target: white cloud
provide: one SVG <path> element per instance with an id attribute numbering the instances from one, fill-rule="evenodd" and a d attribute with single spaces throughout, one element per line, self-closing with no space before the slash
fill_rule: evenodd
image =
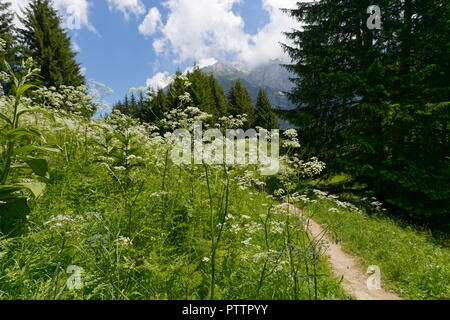
<path id="1" fill-rule="evenodd" d="M 195 67 L 202 69 L 215 64 L 219 61 L 214 58 L 208 58 L 204 59 L 200 59 L 196 65 L 197 66 L 189 67 L 185 70 L 183 74 L 186 74 L 191 72 L 195 70 Z"/>
<path id="2" fill-rule="evenodd" d="M 122 12 L 127 20 L 129 19 L 130 14 L 134 14 L 134 15 L 138 16 L 142 15 L 146 13 L 146 8 L 144 4 L 143 4 L 141 0 L 106 0 L 108 4 L 109 9 L 112 11 L 112 10 L 116 10 Z"/>
<path id="3" fill-rule="evenodd" d="M 147 87 L 154 90 L 163 89 L 170 85 L 174 80 L 174 76 L 168 72 L 158 72 L 153 78 L 147 79 L 147 84 L 146 82 Z M 215 64 L 218 62 L 215 58 L 209 58 L 205 59 L 201 59 L 197 64 L 197 67 L 201 69 Z M 185 74 L 189 73 L 193 71 L 195 67 L 189 67 L 182 73 Z"/>
<path id="4" fill-rule="evenodd" d="M 198 60 L 213 56 L 221 59 L 231 52 L 239 52 L 248 37 L 243 31 L 244 23 L 243 19 L 232 11 L 233 4 L 237 3 L 241 0 L 168 0 L 163 4 L 168 8 L 169 12 L 167 21 L 161 29 L 162 37 L 154 41 L 153 46 L 157 53 L 161 53 L 169 51 L 175 53 L 178 57 L 177 63 L 192 59 Z"/>
<path id="5" fill-rule="evenodd" d="M 30 0 L 10 0 L 11 6 L 10 8 L 12 12 L 16 13 L 16 18 L 14 19 L 14 23 L 16 26 L 20 26 L 20 22 L 18 18 L 17 19 L 17 15 L 20 15 L 23 8 L 24 9 L 26 7 Z"/>
<path id="6" fill-rule="evenodd" d="M 154 50 L 157 55 L 161 54 L 165 51 L 166 43 L 167 41 L 163 38 L 158 39 L 154 40 L 152 45 Z"/>
<path id="7" fill-rule="evenodd" d="M 77 29 L 85 27 L 93 32 L 96 32 L 95 29 L 89 20 L 89 8 L 92 4 L 87 0 L 53 0 L 54 8 L 58 10 L 60 15 L 62 18 L 63 27 L 68 27 L 72 26 Z M 30 0 L 8 0 L 11 4 L 11 10 L 19 16 L 22 14 L 22 10 L 26 8 Z M 14 21 L 15 25 L 20 27 L 22 25 L 16 15 L 16 19 Z"/>
<path id="8" fill-rule="evenodd" d="M 81 48 L 78 43 L 75 39 L 71 39 L 71 45 L 72 49 L 75 53 L 79 53 L 81 52 Z"/>
<path id="9" fill-rule="evenodd" d="M 154 89 L 155 90 L 162 89 L 168 86 L 173 80 L 173 75 L 172 75 L 168 72 L 159 72 L 152 78 L 148 79 L 146 84 L 148 88 Z"/>
<path id="10" fill-rule="evenodd" d="M 295 8 L 297 0 L 263 0 L 263 9 L 269 13 L 270 20 L 256 35 L 252 37 L 250 45 L 242 48 L 238 59 L 251 65 L 257 65 L 271 60 L 272 59 L 280 59 L 285 60 L 286 56 L 280 44 L 288 42 L 283 32 L 287 32 L 294 28 L 298 28 L 298 22 L 279 9 L 282 8 Z"/>
<path id="11" fill-rule="evenodd" d="M 152 7 L 149 11 L 147 15 L 144 20 L 139 27 L 139 32 L 145 36 L 149 36 L 155 33 L 157 30 L 162 24 L 161 15 L 159 11 L 156 7 Z"/>
<path id="12" fill-rule="evenodd" d="M 198 67 L 201 69 L 206 67 L 211 66 L 217 63 L 218 61 L 214 58 L 208 58 L 204 59 L 201 59 L 198 63 Z"/>
<path id="13" fill-rule="evenodd" d="M 221 59 L 234 55 L 236 59 L 251 67 L 268 61 L 272 59 L 286 58 L 278 42 L 287 42 L 283 33 L 298 26 L 298 22 L 279 10 L 281 8 L 295 8 L 298 0 L 262 0 L 262 8 L 269 13 L 269 22 L 254 35 L 249 34 L 244 31 L 244 19 L 233 12 L 233 5 L 243 0 L 167 0 L 164 4 L 169 10 L 167 21 L 160 29 L 162 36 L 154 40 L 153 47 L 157 54 L 172 53 L 177 57 L 176 64 L 193 59 L 198 61 L 210 57 Z"/>
<path id="14" fill-rule="evenodd" d="M 84 27 L 88 28 L 91 32 L 96 32 L 95 29 L 89 20 L 89 8 L 92 4 L 86 0 L 53 0 L 54 5 L 63 17 L 63 24 L 67 24 L 68 29 L 71 23 L 76 25 L 80 28 Z"/>

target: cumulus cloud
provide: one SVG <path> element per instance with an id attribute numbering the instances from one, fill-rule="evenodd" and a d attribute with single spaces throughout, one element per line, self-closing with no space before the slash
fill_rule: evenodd
<path id="1" fill-rule="evenodd" d="M 173 52 L 178 56 L 177 62 L 182 62 L 191 59 L 199 60 L 205 58 L 213 56 L 219 58 L 225 57 L 228 53 L 240 51 L 243 43 L 245 44 L 249 36 L 243 31 L 244 25 L 244 21 L 241 17 L 233 13 L 232 8 L 234 4 L 241 0 L 168 0 L 163 4 L 170 11 L 166 22 L 161 29 L 162 36 L 154 41 L 153 46 L 157 53 Z"/>
<path id="2" fill-rule="evenodd" d="M 155 90 L 162 89 L 168 86 L 173 80 L 173 75 L 172 75 L 168 72 L 158 72 L 154 77 L 147 80 L 146 84 L 148 88 Z"/>
<path id="3" fill-rule="evenodd" d="M 285 56 L 278 42 L 287 42 L 282 33 L 298 26 L 296 21 L 280 11 L 280 8 L 295 8 L 297 0 L 262 0 L 262 8 L 269 13 L 270 21 L 253 36 L 244 31 L 245 22 L 242 17 L 233 12 L 233 6 L 242 0 L 168 0 L 163 4 L 169 11 L 166 23 L 160 27 L 161 36 L 153 41 L 153 48 L 157 54 L 172 53 L 177 57 L 175 64 L 193 59 L 198 61 L 212 56 L 221 59 L 233 55 L 238 60 L 250 66 L 266 62 L 272 59 L 279 59 Z M 155 27 L 150 29 L 155 32 Z"/>
<path id="4" fill-rule="evenodd" d="M 146 84 L 148 88 L 154 90 L 163 89 L 170 85 L 174 80 L 174 75 L 167 72 L 159 72 L 152 78 L 148 79 Z M 215 64 L 218 62 L 215 58 L 208 58 L 204 59 L 200 59 L 196 66 L 201 69 Z M 189 73 L 193 71 L 195 67 L 189 67 L 182 73 L 185 74 Z"/>
<path id="5" fill-rule="evenodd" d="M 16 17 L 14 21 L 15 24 L 18 25 L 20 24 L 19 20 L 17 19 L 17 15 L 20 15 L 22 10 L 23 9 L 25 8 L 30 1 L 31 0 L 12 0 L 8 2 L 12 3 L 11 4 L 11 12 L 12 10 L 15 14 L 16 12 Z"/>
<path id="6" fill-rule="evenodd" d="M 286 55 L 283 51 L 280 43 L 287 43 L 287 40 L 283 33 L 289 31 L 294 28 L 298 28 L 298 22 L 280 10 L 280 8 L 295 8 L 297 0 L 262 0 L 263 9 L 269 13 L 270 20 L 256 35 L 252 37 L 249 45 L 243 47 L 239 54 L 238 59 L 251 65 L 257 65 L 271 60 L 272 59 L 285 59 Z"/>
<path id="7" fill-rule="evenodd" d="M 128 20 L 130 15 L 133 14 L 137 16 L 138 16 L 142 15 L 146 13 L 146 8 L 144 4 L 143 4 L 141 0 L 106 0 L 108 4 L 108 6 L 111 11 L 114 10 L 119 11 L 123 13 L 126 20 L 127 19 Z"/>
<path id="8" fill-rule="evenodd" d="M 87 0 L 53 0 L 53 4 L 55 9 L 57 9 L 59 13 L 62 18 L 63 27 L 70 28 L 80 29 L 81 28 L 86 28 L 93 32 L 96 32 L 94 26 L 90 23 L 89 18 L 89 10 L 91 3 Z M 22 11 L 28 4 L 31 0 L 8 0 L 11 4 L 11 10 L 17 14 L 14 23 L 20 27 L 21 23 L 17 17 L 22 15 Z"/>
<path id="9" fill-rule="evenodd" d="M 194 71 L 195 69 L 195 67 L 202 69 L 215 64 L 219 61 L 214 58 L 205 58 L 207 59 L 202 59 L 197 62 L 199 63 L 196 63 L 196 66 L 190 67 L 189 67 L 185 70 L 183 74 L 186 74 Z"/>
<path id="10" fill-rule="evenodd" d="M 146 36 L 149 36 L 155 33 L 157 30 L 162 24 L 161 15 L 159 11 L 156 7 L 152 7 L 149 11 L 143 22 L 140 24 L 139 29 L 138 27 L 140 33 Z"/>

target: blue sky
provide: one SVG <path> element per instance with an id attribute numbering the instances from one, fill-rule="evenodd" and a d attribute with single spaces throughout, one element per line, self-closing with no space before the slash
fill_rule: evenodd
<path id="1" fill-rule="evenodd" d="M 283 7 L 294 8 L 296 0 L 166 0 L 162 1 L 150 0 L 53 0 L 54 5 L 59 11 L 64 21 L 69 27 L 69 34 L 72 38 L 74 47 L 79 51 L 77 57 L 84 70 L 87 79 L 91 79 L 103 83 L 115 92 L 104 99 L 111 103 L 123 98 L 133 88 L 150 86 L 155 89 L 164 85 L 173 73 L 179 70 L 183 71 L 194 64 L 207 65 L 219 60 L 238 61 L 249 67 L 275 59 L 286 58 L 278 43 L 285 40 L 281 33 L 297 26 L 295 22 L 278 9 Z M 29 0 L 11 0 L 14 11 L 26 5 Z"/>

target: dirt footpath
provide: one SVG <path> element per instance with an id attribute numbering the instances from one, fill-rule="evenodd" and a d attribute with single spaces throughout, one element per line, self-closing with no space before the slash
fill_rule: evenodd
<path id="1" fill-rule="evenodd" d="M 343 251 L 340 245 L 334 243 L 319 224 L 312 220 L 309 220 L 309 233 L 316 239 L 322 239 L 328 249 L 325 254 L 328 256 L 334 272 L 338 278 L 343 278 L 342 286 L 348 294 L 352 295 L 358 300 L 402 300 L 399 296 L 393 293 L 387 291 L 382 288 L 375 290 L 368 288 L 367 281 L 370 276 L 371 275 L 360 269 L 357 258 Z M 291 205 L 288 206 L 290 210 L 300 215 L 303 215 L 303 211 Z"/>

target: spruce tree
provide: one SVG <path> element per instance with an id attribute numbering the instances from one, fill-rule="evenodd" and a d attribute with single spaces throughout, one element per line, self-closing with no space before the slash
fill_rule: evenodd
<path id="1" fill-rule="evenodd" d="M 120 101 L 113 107 L 113 110 L 117 110 L 121 112 L 122 114 L 126 115 L 130 115 L 129 110 L 130 112 L 130 104 L 129 100 L 128 95 L 126 95 L 123 101 L 124 102 Z"/>
<path id="2" fill-rule="evenodd" d="M 13 65 L 15 53 L 14 54 L 15 49 L 15 45 L 14 36 L 15 29 L 12 22 L 13 20 L 13 15 L 10 10 L 11 3 L 7 2 L 5 3 L 0 3 L 0 37 L 5 43 L 4 52 L 0 53 L 1 64 L 4 59 L 11 65 Z M 1 65 L 1 71 L 6 71 L 5 66 Z"/>
<path id="3" fill-rule="evenodd" d="M 143 93 L 141 89 L 139 92 L 137 104 L 136 117 L 142 120 L 144 120 L 143 113 L 144 108 L 147 103 Z"/>
<path id="4" fill-rule="evenodd" d="M 279 125 L 278 120 L 273 111 L 273 108 L 269 99 L 264 89 L 260 89 L 257 100 L 256 107 L 256 118 L 255 125 L 269 130 L 274 129 L 279 129 Z"/>
<path id="5" fill-rule="evenodd" d="M 124 110 L 129 110 L 130 108 L 130 100 L 127 94 L 124 99 L 124 101 L 123 106 Z M 124 114 L 126 113 L 124 112 L 123 112 Z"/>
<path id="6" fill-rule="evenodd" d="M 134 93 L 131 94 L 129 110 L 127 111 L 130 116 L 134 118 L 137 118 L 139 115 L 139 109 L 138 102 Z"/>
<path id="7" fill-rule="evenodd" d="M 240 80 L 237 80 L 233 88 L 231 89 L 228 97 L 230 106 L 229 110 L 231 114 L 235 116 L 240 115 L 246 114 L 248 120 L 247 127 L 252 127 L 255 122 L 255 112 L 252 103 L 251 98 L 246 88 L 245 88 Z"/>
<path id="8" fill-rule="evenodd" d="M 15 39 L 16 35 L 16 31 L 13 22 L 13 15 L 10 10 L 11 3 L 7 2 L 0 4 L 0 39 L 4 41 L 4 45 L 3 52 L 0 52 L 0 71 L 8 72 L 6 65 L 2 64 L 5 60 L 11 67 L 15 71 L 17 71 L 18 65 L 18 56 L 17 58 L 18 45 Z M 3 83 L 2 87 L 4 93 L 8 93 L 10 85 L 9 83 Z"/>
<path id="9" fill-rule="evenodd" d="M 297 3 L 297 9 L 285 11 L 299 22 L 299 29 L 285 34 L 294 45 L 283 45 L 293 62 L 288 69 L 296 74 L 295 87 L 289 95 L 291 100 L 297 105 L 297 119 L 300 124 L 304 150 L 309 155 L 318 156 L 326 162 L 330 173 L 346 172 L 375 191 L 380 198 L 407 210 L 418 212 L 424 215 L 443 215 L 449 209 L 450 188 L 443 182 L 449 180 L 449 161 L 444 150 L 449 149 L 449 137 L 448 112 L 450 105 L 449 30 L 450 2 L 443 0 L 381 0 L 376 3 L 381 9 L 382 30 L 372 30 L 366 26 L 368 17 L 367 8 L 374 3 L 367 0 L 323 0 L 318 2 Z M 433 177 L 433 185 L 428 182 L 430 173 Z M 434 166 L 430 172 L 430 162 Z"/>
<path id="10" fill-rule="evenodd" d="M 196 66 L 193 71 L 189 74 L 187 76 L 192 85 L 188 89 L 192 99 L 192 105 L 207 113 L 212 115 L 217 116 L 214 97 L 209 81 L 208 77 Z"/>
<path id="11" fill-rule="evenodd" d="M 117 110 L 121 112 L 122 114 L 124 109 L 124 104 L 120 99 L 118 102 L 114 104 L 112 109 L 115 110 Z"/>
<path id="12" fill-rule="evenodd" d="M 62 85 L 71 86 L 79 86 L 85 83 L 84 77 L 81 73 L 80 65 L 76 62 L 75 58 L 76 54 L 72 51 L 69 37 L 61 26 L 61 20 L 56 10 L 53 8 L 50 0 L 32 0 L 24 11 L 24 18 L 21 19 L 24 27 L 20 30 L 21 40 L 26 49 L 26 54 L 31 55 L 41 70 L 40 74 L 43 85 L 49 87 L 53 86 L 57 88 Z"/>
<path id="13" fill-rule="evenodd" d="M 168 108 L 166 96 L 163 90 L 159 89 L 157 93 L 152 97 L 148 99 L 146 104 L 143 110 L 142 109 L 143 117 L 144 121 L 150 123 L 156 123 L 163 119 L 165 114 L 168 110 Z"/>
<path id="14" fill-rule="evenodd" d="M 179 78 L 183 74 L 179 71 L 177 71 L 175 76 L 175 80 L 171 83 L 168 89 L 167 100 L 167 105 L 172 109 L 177 108 L 184 105 L 182 101 L 180 100 L 180 96 L 184 95 L 188 90 L 188 89 L 185 84 L 185 81 Z"/>
<path id="15" fill-rule="evenodd" d="M 228 102 L 227 102 L 225 94 L 222 88 L 219 84 L 217 80 L 214 75 L 210 75 L 209 78 L 209 82 L 212 94 L 214 101 L 215 110 L 215 114 L 219 117 L 228 115 Z"/>

